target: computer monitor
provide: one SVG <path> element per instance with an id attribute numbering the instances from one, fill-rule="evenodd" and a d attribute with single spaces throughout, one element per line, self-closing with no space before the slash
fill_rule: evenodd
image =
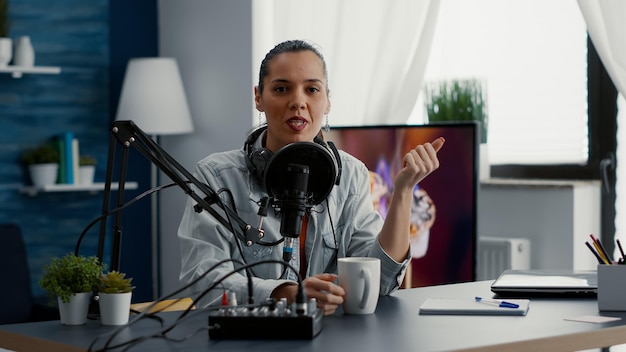
<path id="1" fill-rule="evenodd" d="M 440 167 L 415 187 L 411 219 L 411 249 L 413 258 L 406 282 L 411 288 L 442 284 L 475 281 L 477 221 L 478 159 L 478 124 L 471 122 L 458 123 L 443 123 L 419 125 L 348 126 L 336 127 L 325 133 L 325 139 L 334 142 L 337 148 L 345 151 L 363 161 L 370 172 L 370 182 L 375 208 L 385 217 L 395 175 L 402 166 L 402 157 L 411 149 L 420 144 L 433 141 L 440 136 L 445 137 L 445 144 L 438 154 Z"/>

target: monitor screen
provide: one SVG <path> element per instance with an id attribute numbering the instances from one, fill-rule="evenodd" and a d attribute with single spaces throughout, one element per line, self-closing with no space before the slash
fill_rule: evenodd
<path id="1" fill-rule="evenodd" d="M 411 218 L 410 234 L 412 261 L 406 277 L 404 287 L 418 287 L 442 284 L 474 281 L 477 225 L 478 154 L 478 124 L 470 122 L 464 123 L 443 123 L 423 125 L 336 127 L 325 133 L 325 139 L 334 142 L 337 148 L 349 153 L 364 162 L 370 172 L 370 182 L 374 205 L 381 215 L 385 218 L 395 175 L 402 166 L 402 158 L 411 149 L 420 144 L 432 141 L 440 136 L 445 137 L 445 144 L 438 154 L 440 167 L 415 187 Z"/>

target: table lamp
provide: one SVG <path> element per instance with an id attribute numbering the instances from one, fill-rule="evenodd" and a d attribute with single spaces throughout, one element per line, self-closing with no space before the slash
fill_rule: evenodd
<path id="1" fill-rule="evenodd" d="M 157 142 L 157 136 L 189 133 L 193 132 L 193 125 L 182 81 L 176 60 L 173 58 L 159 57 L 135 58 L 129 60 L 122 87 L 120 99 L 116 116 L 116 120 L 131 120 Z M 158 248 L 158 224 L 157 219 L 158 203 L 157 192 L 151 194 L 151 230 L 153 296 L 158 297 L 158 262 L 157 258 Z M 151 188 L 157 187 L 158 180 L 157 167 L 151 163 Z"/>

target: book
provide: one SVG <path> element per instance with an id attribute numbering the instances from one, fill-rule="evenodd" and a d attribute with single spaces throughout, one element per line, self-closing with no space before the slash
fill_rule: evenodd
<path id="1" fill-rule="evenodd" d="M 72 166 L 73 180 L 75 184 L 76 184 L 80 183 L 79 176 L 79 142 L 77 138 L 73 138 L 72 141 L 71 147 L 72 153 Z"/>
<path id="2" fill-rule="evenodd" d="M 74 160 L 73 162 L 74 155 L 72 148 L 74 136 L 73 133 L 68 131 L 62 135 L 63 141 L 65 161 L 64 169 L 65 173 L 65 183 L 70 184 L 75 184 L 74 177 Z"/>
<path id="3" fill-rule="evenodd" d="M 62 184 L 66 184 L 66 160 L 64 140 L 63 136 L 59 136 L 55 138 L 55 140 L 59 153 L 59 168 L 58 174 L 57 183 Z"/>
<path id="4" fill-rule="evenodd" d="M 419 307 L 419 314 L 424 315 L 516 315 L 521 316 L 526 315 L 530 303 L 528 299 L 507 299 L 506 302 L 517 304 L 518 308 L 501 307 L 496 304 L 476 301 L 476 299 L 448 298 L 429 298 Z"/>

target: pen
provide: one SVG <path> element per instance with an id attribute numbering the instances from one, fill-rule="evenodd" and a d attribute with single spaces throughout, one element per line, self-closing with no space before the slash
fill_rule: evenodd
<path id="1" fill-rule="evenodd" d="M 626 260 L 626 255 L 623 250 L 621 243 L 619 239 L 616 239 L 616 242 L 618 246 L 622 259 L 623 260 L 621 261 Z"/>
<path id="2" fill-rule="evenodd" d="M 496 305 L 499 307 L 508 308 L 519 308 L 518 304 L 505 301 L 497 300 L 494 299 L 484 298 L 476 296 L 475 299 L 478 302 L 489 304 Z"/>

